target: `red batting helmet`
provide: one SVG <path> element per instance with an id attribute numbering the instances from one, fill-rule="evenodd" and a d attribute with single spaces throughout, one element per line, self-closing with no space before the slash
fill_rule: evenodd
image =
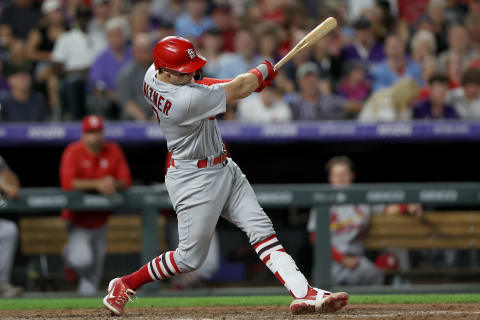
<path id="1" fill-rule="evenodd" d="M 207 61 L 203 56 L 197 54 L 193 45 L 190 41 L 184 38 L 175 36 L 168 36 L 157 42 L 153 50 L 153 57 L 155 68 L 158 69 L 162 67 L 174 70 L 183 73 L 192 73 L 202 68 Z"/>

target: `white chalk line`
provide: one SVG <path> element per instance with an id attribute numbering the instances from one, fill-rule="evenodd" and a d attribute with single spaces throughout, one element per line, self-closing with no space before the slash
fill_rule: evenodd
<path id="1" fill-rule="evenodd" d="M 388 317 L 393 318 L 402 315 L 402 316 L 407 315 L 465 315 L 480 314 L 480 311 L 444 311 L 438 310 L 440 311 L 392 311 L 392 313 L 385 313 L 381 314 L 377 313 L 367 314 L 348 314 L 342 313 L 330 314 L 330 316 L 336 317 L 359 318 L 378 318 L 383 317 L 381 318 Z"/>

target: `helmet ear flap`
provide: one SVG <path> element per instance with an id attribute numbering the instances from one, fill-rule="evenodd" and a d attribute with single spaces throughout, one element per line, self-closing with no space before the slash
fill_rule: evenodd
<path id="1" fill-rule="evenodd" d="M 203 73 L 202 69 L 198 69 L 200 70 L 195 71 L 194 77 L 195 78 L 193 79 L 198 81 L 203 79 Z"/>

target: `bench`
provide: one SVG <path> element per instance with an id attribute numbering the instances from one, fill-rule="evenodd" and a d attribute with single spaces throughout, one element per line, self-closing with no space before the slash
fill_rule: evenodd
<path id="1" fill-rule="evenodd" d="M 454 275 L 461 273 L 465 276 L 479 271 L 478 266 L 477 251 L 480 247 L 480 211 L 441 211 L 437 212 L 425 212 L 421 218 L 415 218 L 403 215 L 373 215 L 366 243 L 366 249 L 376 251 L 391 248 L 400 248 L 410 250 L 422 250 L 427 253 L 436 249 L 440 250 L 444 249 L 469 250 L 470 258 L 470 268 L 448 268 L 436 269 L 433 265 L 425 268 L 413 269 L 403 272 L 388 272 L 392 273 L 401 273 L 407 276 L 424 276 L 433 274 Z"/>
<path id="2" fill-rule="evenodd" d="M 39 278 L 43 284 L 50 276 L 48 265 L 48 256 L 61 256 L 64 247 L 67 241 L 66 222 L 58 216 L 41 217 L 24 217 L 19 220 L 20 238 L 20 250 L 23 255 L 31 257 L 28 268 L 27 274 L 29 281 L 26 287 L 33 287 L 32 281 Z M 113 215 L 108 219 L 107 231 L 106 255 L 121 254 L 139 254 L 142 249 L 142 217 L 137 215 Z M 166 219 L 163 215 L 158 215 L 158 246 L 161 251 L 166 250 L 166 229 L 165 231 Z M 36 270 L 34 258 L 39 257 L 39 271 Z"/>

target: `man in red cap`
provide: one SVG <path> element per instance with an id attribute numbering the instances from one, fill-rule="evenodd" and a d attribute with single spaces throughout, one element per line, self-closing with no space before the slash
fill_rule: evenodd
<path id="1" fill-rule="evenodd" d="M 73 190 L 85 191 L 108 195 L 115 193 L 129 187 L 131 183 L 130 169 L 122 151 L 116 143 L 105 141 L 103 130 L 103 119 L 95 114 L 84 117 L 82 124 L 82 140 L 71 143 L 65 150 L 61 158 L 60 171 L 61 188 L 68 191 Z M 82 295 L 95 295 L 102 274 L 106 241 L 106 224 L 110 211 L 91 211 L 81 212 L 64 209 L 61 216 L 67 221 L 68 241 L 63 253 L 67 279 L 74 280 L 77 275 L 79 280 L 78 293 Z"/>
<path id="2" fill-rule="evenodd" d="M 208 253 L 217 222 L 221 216 L 234 224 L 245 232 L 253 248 L 259 257 L 291 294 L 293 298 L 290 309 L 293 314 L 301 314 L 335 312 L 347 304 L 348 293 L 334 293 L 312 287 L 283 247 L 276 235 L 271 221 L 261 207 L 250 184 L 238 166 L 226 153 L 215 116 L 226 112 L 227 103 L 249 96 L 254 90 L 258 92 L 271 84 L 278 72 L 268 60 L 231 80 L 201 79 L 201 69 L 207 60 L 197 53 L 191 42 L 181 37 L 166 37 L 158 42 L 153 49 L 153 64 L 145 74 L 143 88 L 144 95 L 151 106 L 167 141 L 167 148 L 173 155 L 164 181 L 177 216 L 178 223 L 179 243 L 176 250 L 163 253 L 132 274 L 112 279 L 107 288 L 108 294 L 103 301 L 104 306 L 115 315 L 121 315 L 127 302 L 139 287 L 147 283 L 195 271 L 202 266 Z"/>

